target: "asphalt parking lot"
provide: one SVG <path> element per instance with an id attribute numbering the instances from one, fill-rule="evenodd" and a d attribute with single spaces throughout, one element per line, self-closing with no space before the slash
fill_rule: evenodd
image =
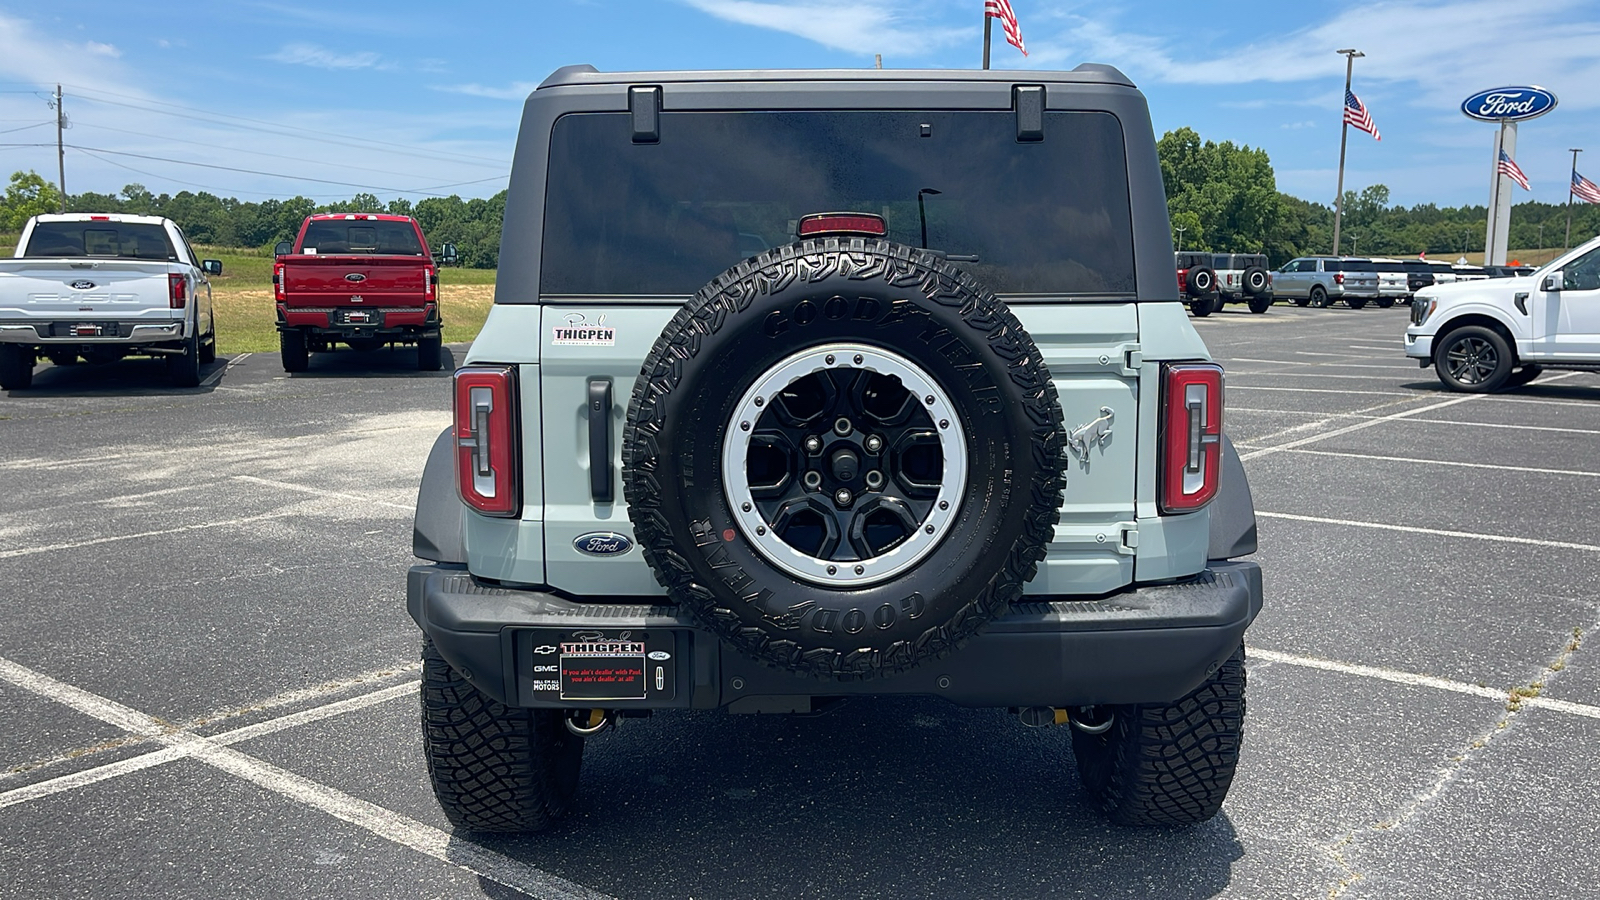
<path id="1" fill-rule="evenodd" d="M 470 840 L 453 834 L 432 799 L 419 751 L 416 632 L 403 608 L 412 503 L 425 452 L 448 420 L 448 373 L 415 373 L 405 352 L 315 357 L 309 374 L 286 378 L 273 353 L 218 361 L 199 390 L 170 390 L 154 363 L 40 370 L 33 390 L 0 398 L 0 897 L 1098 897 L 1383 898 L 1600 896 L 1597 741 L 1600 736 L 1600 528 L 1600 375 L 1551 373 L 1513 394 L 1451 395 L 1399 351 L 1405 311 L 1277 308 L 1257 317 L 1235 306 L 1195 324 L 1228 371 L 1228 431 L 1246 461 L 1259 517 L 1267 606 L 1249 634 L 1249 713 L 1238 779 L 1221 816 L 1188 831 L 1138 830 L 1107 826 L 1084 802 L 1065 729 L 1029 730 L 1002 712 L 961 710 L 934 700 L 857 701 L 819 718 L 656 714 L 589 742 L 577 813 L 556 832 L 529 839 Z"/>

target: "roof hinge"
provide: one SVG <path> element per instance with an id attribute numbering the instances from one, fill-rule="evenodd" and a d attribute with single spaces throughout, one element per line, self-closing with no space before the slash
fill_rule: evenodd
<path id="1" fill-rule="evenodd" d="M 662 90 L 660 86 L 629 87 L 628 97 L 629 107 L 632 119 L 632 143 L 658 143 L 660 138 L 659 120 Z"/>
<path id="2" fill-rule="evenodd" d="M 1043 85 L 1013 85 L 1013 100 L 1016 119 L 1016 141 L 1021 142 L 1038 142 L 1044 139 L 1043 125 L 1045 104 L 1045 89 Z"/>

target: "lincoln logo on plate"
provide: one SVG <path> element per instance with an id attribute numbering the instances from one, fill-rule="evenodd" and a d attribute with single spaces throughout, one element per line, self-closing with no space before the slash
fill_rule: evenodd
<path id="1" fill-rule="evenodd" d="M 574 546 L 579 552 L 596 556 L 614 556 L 627 553 L 633 546 L 632 541 L 626 536 L 611 532 L 597 532 L 581 535 L 573 540 Z"/>

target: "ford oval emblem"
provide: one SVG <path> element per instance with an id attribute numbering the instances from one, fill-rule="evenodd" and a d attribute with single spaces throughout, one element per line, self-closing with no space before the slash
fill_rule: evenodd
<path id="1" fill-rule="evenodd" d="M 350 273 L 345 276 L 345 281 L 352 283 L 360 283 L 365 281 L 367 276 L 360 273 Z"/>
<path id="2" fill-rule="evenodd" d="M 92 289 L 97 286 L 94 282 L 86 280 L 78 280 L 71 282 L 70 286 L 75 289 L 80 290 L 87 290 Z"/>
<path id="3" fill-rule="evenodd" d="M 594 532 L 578 536 L 573 542 L 575 549 L 587 555 L 606 557 L 624 555 L 632 549 L 633 543 L 627 536 L 612 532 Z"/>
<path id="4" fill-rule="evenodd" d="M 1516 86 L 1491 89 L 1474 94 L 1462 103 L 1461 110 L 1468 117 L 1484 121 L 1524 121 L 1544 115 L 1556 107 L 1558 99 L 1551 91 L 1536 86 Z"/>

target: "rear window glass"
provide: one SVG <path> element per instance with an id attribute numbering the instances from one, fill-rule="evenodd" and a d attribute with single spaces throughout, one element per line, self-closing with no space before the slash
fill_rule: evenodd
<path id="1" fill-rule="evenodd" d="M 307 227 L 301 245 L 302 252 L 324 255 L 335 254 L 389 255 L 422 255 L 422 248 L 412 223 L 399 221 L 358 220 L 321 220 L 311 222 Z"/>
<path id="2" fill-rule="evenodd" d="M 1400 261 L 1374 261 L 1372 264 L 1375 270 L 1382 273 L 1401 273 L 1406 271 L 1406 267 Z"/>
<path id="3" fill-rule="evenodd" d="M 178 259 L 162 225 L 157 224 L 92 221 L 88 222 L 40 222 L 36 224 L 23 255 L 27 257 L 82 257 L 134 259 L 168 261 Z"/>
<path id="4" fill-rule="evenodd" d="M 1418 260 L 1419 261 L 1406 261 L 1402 263 L 1403 270 L 1409 273 L 1427 273 L 1432 271 L 1427 262 Z"/>
<path id="5" fill-rule="evenodd" d="M 659 144 L 633 144 L 630 115 L 623 113 L 568 114 L 552 129 L 540 291 L 554 295 L 690 294 L 746 255 L 792 242 L 799 217 L 826 211 L 870 212 L 885 217 L 892 240 L 919 247 L 925 210 L 928 247 L 977 260 L 956 262 L 998 292 L 1014 294 L 1126 294 L 1134 292 L 1133 241 L 1121 123 L 1105 112 L 1047 112 L 1043 142 L 1017 143 L 1015 117 L 1010 111 L 784 111 L 780 112 L 671 112 L 661 115 Z"/>
<path id="6" fill-rule="evenodd" d="M 1449 262 L 1429 262 L 1428 264 L 1435 272 L 1453 272 L 1454 268 Z"/>
<path id="7" fill-rule="evenodd" d="M 1335 271 L 1356 272 L 1374 272 L 1378 271 L 1374 263 L 1369 260 L 1343 260 L 1341 263 L 1342 268 Z"/>

